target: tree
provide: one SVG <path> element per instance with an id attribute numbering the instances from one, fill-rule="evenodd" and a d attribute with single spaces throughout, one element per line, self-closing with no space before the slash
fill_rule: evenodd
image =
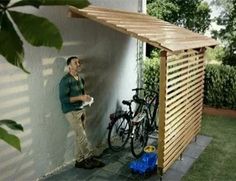
<path id="1" fill-rule="evenodd" d="M 189 29 L 195 32 L 202 33 L 204 33 L 208 28 L 211 22 L 210 15 L 211 11 L 207 2 L 203 2 L 203 0 L 151 0 L 147 0 L 147 10 L 148 14 L 152 16 L 156 16 L 158 18 Z"/>
<path id="2" fill-rule="evenodd" d="M 23 66 L 24 55 L 23 42 L 19 35 L 20 32 L 23 38 L 29 43 L 34 46 L 41 46 L 54 47 L 59 50 L 62 46 L 63 41 L 59 31 L 55 25 L 45 18 L 36 16 L 32 14 L 22 13 L 22 12 L 11 10 L 17 7 L 26 6 L 32 6 L 38 9 L 40 6 L 63 5 L 71 5 L 80 8 L 87 7 L 90 3 L 86 0 L 22 0 L 11 4 L 9 0 L 0 0 L 0 53 L 9 63 L 22 69 L 24 72 L 29 73 Z M 12 146 L 18 150 L 21 151 L 20 141 L 18 137 L 9 133 L 1 126 L 4 125 L 13 130 L 18 130 L 23 131 L 22 125 L 16 123 L 14 120 L 5 119 L 0 121 L 0 139 L 4 141 Z M 17 27 L 18 31 L 14 28 Z"/>
<path id="3" fill-rule="evenodd" d="M 223 58 L 223 64 L 231 65 L 232 66 L 236 66 L 236 0 L 214 0 L 213 3 L 213 5 L 220 6 L 222 9 L 220 16 L 215 20 L 217 20 L 217 24 L 222 26 L 225 28 L 222 28 L 218 31 L 213 31 L 212 33 L 215 38 L 217 38 L 221 39 L 225 46 L 224 51 L 225 49 L 225 55 Z"/>
<path id="4" fill-rule="evenodd" d="M 208 28 L 211 22 L 210 15 L 211 11 L 207 3 L 202 0 L 147 0 L 147 13 L 150 15 L 169 22 L 176 25 L 184 27 L 198 33 L 204 33 Z M 154 48 L 150 45 L 147 45 L 147 56 L 149 57 L 151 53 Z"/>

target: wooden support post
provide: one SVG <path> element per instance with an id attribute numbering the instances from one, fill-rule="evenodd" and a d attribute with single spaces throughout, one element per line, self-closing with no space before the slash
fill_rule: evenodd
<path id="1" fill-rule="evenodd" d="M 163 169 L 159 167 L 160 177 L 160 181 L 162 181 L 163 175 Z"/>
<path id="2" fill-rule="evenodd" d="M 166 76 L 167 78 L 167 56 L 167 52 L 165 51 L 161 51 L 160 66 L 160 78 L 159 97 L 159 121 L 158 126 L 159 130 L 158 147 L 158 166 L 161 170 L 161 174 L 163 174 L 164 160 L 164 146 L 165 132 L 165 128 L 166 110 L 166 92 L 167 86 L 166 88 L 167 81 Z"/>
<path id="3" fill-rule="evenodd" d="M 206 58 L 206 47 L 202 47 L 199 51 L 199 54 L 203 54 L 203 58 L 204 62 L 203 66 L 202 81 L 202 103 L 201 112 L 201 116 L 203 113 L 203 100 L 204 94 L 203 96 L 204 90 L 204 79 L 205 75 L 206 61 L 205 56 Z M 197 138 L 198 132 L 195 136 L 195 142 L 197 142 Z M 201 123 L 202 119 L 202 117 L 200 121 Z M 200 129 L 199 130 L 200 132 Z"/>
<path id="4" fill-rule="evenodd" d="M 182 162 L 183 158 L 183 153 L 181 153 L 180 155 L 180 159 Z"/>

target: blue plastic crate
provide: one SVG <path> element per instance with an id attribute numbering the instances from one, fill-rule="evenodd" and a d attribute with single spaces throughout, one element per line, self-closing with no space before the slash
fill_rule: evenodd
<path id="1" fill-rule="evenodd" d="M 133 161 L 129 164 L 129 168 L 134 172 L 141 174 L 144 174 L 152 171 L 156 168 L 157 154 L 155 153 L 144 153 L 140 159 Z"/>

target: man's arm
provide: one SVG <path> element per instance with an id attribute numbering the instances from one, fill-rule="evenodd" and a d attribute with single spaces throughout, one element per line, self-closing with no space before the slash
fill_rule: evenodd
<path id="1" fill-rule="evenodd" d="M 70 97 L 70 102 L 72 103 L 80 101 L 87 102 L 91 100 L 91 97 L 88 95 L 87 94 L 85 91 L 85 87 L 84 87 L 82 92 L 83 92 L 83 95 L 72 97 Z M 81 79 L 83 86 L 84 86 L 85 86 L 85 82 L 83 78 L 81 78 Z"/>
<path id="2" fill-rule="evenodd" d="M 88 95 L 79 95 L 81 96 L 70 97 L 69 99 L 71 104 L 72 103 L 80 101 L 87 102 L 85 101 L 90 101 L 91 99 L 92 98 Z"/>
<path id="3" fill-rule="evenodd" d="M 62 79 L 59 85 L 59 93 L 60 101 L 65 104 L 66 103 L 70 103 L 69 93 L 70 89 L 69 88 L 69 83 L 65 80 L 67 79 Z"/>
<path id="4" fill-rule="evenodd" d="M 60 99 L 62 103 L 73 103 L 81 101 L 85 102 L 86 101 L 90 101 L 91 99 L 92 98 L 88 95 L 83 95 L 71 97 L 69 97 L 69 91 L 70 91 L 69 87 L 69 83 L 64 79 L 60 82 L 59 89 L 59 91 Z"/>

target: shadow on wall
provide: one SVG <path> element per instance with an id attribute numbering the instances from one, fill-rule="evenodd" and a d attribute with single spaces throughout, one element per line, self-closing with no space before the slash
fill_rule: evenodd
<path id="1" fill-rule="evenodd" d="M 62 31 L 64 41 L 63 48 L 59 53 L 47 48 L 34 48 L 25 43 L 26 53 L 25 61 L 31 74 L 27 75 L 20 70 L 7 63 L 0 58 L 0 119 L 7 118 L 13 119 L 20 123 L 24 126 L 25 132 L 18 134 L 22 142 L 22 152 L 20 153 L 1 141 L 0 142 L 0 180 L 34 180 L 42 176 L 67 162 L 71 161 L 74 157 L 74 133 L 70 132 L 69 126 L 60 108 L 58 85 L 60 80 L 65 73 L 64 68 L 67 61 L 63 58 L 54 58 L 57 57 L 66 57 L 72 55 L 79 55 L 83 62 L 86 84 L 88 93 L 95 97 L 95 102 L 92 107 L 87 109 L 87 114 L 88 118 L 87 125 L 90 139 L 93 145 L 99 144 L 106 137 L 109 118 L 109 114 L 115 111 L 117 102 L 121 102 L 124 94 L 129 95 L 127 88 L 132 88 L 136 81 L 129 77 L 129 72 L 134 72 L 131 68 L 135 63 L 136 55 L 132 47 L 135 47 L 135 41 L 123 34 L 112 30 L 103 26 L 85 19 L 80 20 L 76 19 L 68 19 L 65 15 L 68 8 L 58 8 L 55 12 L 48 8 L 39 9 L 42 14 L 53 13 L 48 15 L 59 26 Z"/>
<path id="2" fill-rule="evenodd" d="M 42 78 L 40 84 L 39 89 L 35 87 L 32 91 L 35 101 L 32 102 L 39 103 L 43 103 L 43 106 L 35 106 L 34 111 L 36 112 L 32 112 L 33 116 L 36 114 L 41 117 L 39 121 L 36 122 L 39 124 L 35 124 L 35 136 L 39 145 L 43 145 L 44 150 L 38 150 L 39 155 L 37 158 L 37 162 L 41 162 L 38 169 L 43 169 L 41 173 L 44 173 L 57 167 L 62 165 L 66 159 L 64 157 L 66 152 L 67 146 L 66 147 L 67 141 L 68 125 L 60 108 L 59 95 L 59 84 L 60 80 L 64 73 L 64 69 L 67 61 L 63 58 L 44 58 L 41 63 L 42 65 Z M 34 95 L 34 92 L 40 90 L 41 93 L 41 98 Z M 42 166 L 47 164 L 47 170 Z M 37 144 L 34 145 L 37 147 Z M 42 87 L 41 91 L 40 87 Z"/>
<path id="3" fill-rule="evenodd" d="M 21 140 L 22 152 L 19 152 L 4 142 L 0 140 L 0 180 L 34 180 L 57 167 L 62 166 L 65 160 L 70 160 L 73 156 L 73 148 L 71 153 L 66 151 L 66 148 L 73 147 L 73 135 L 68 132 L 69 130 L 66 122 L 60 108 L 59 101 L 58 85 L 61 77 L 64 73 L 65 63 L 65 59 L 61 58 L 51 58 L 47 59 L 42 59 L 42 62 L 39 61 L 35 62 L 37 71 L 32 69 L 30 76 L 20 70 L 7 63 L 0 61 L 0 102 L 0 119 L 8 118 L 15 120 L 24 126 L 24 132 L 17 134 Z"/>
<path id="4" fill-rule="evenodd" d="M 129 77 L 125 77 L 122 73 L 125 66 L 127 66 L 127 61 L 129 61 L 126 56 L 130 45 L 130 40 L 127 36 L 109 29 L 102 27 L 103 31 L 100 36 L 101 36 L 100 42 L 95 51 L 95 52 L 90 51 L 90 56 L 85 58 L 83 62 L 86 84 L 86 88 L 89 94 L 94 97 L 95 101 L 91 108 L 87 108 L 87 115 L 88 119 L 87 124 L 87 130 L 89 135 L 89 139 L 94 146 L 98 146 L 106 142 L 107 134 L 107 127 L 109 120 L 109 115 L 117 109 L 117 104 L 121 103 L 121 96 L 120 89 L 124 88 L 123 84 L 127 84 Z M 108 32 L 110 36 L 106 38 L 103 32 Z"/>
<path id="5" fill-rule="evenodd" d="M 88 93 L 95 98 L 95 102 L 92 107 L 87 109 L 87 114 L 88 118 L 87 125 L 89 137 L 93 145 L 100 144 L 106 138 L 107 130 L 106 128 L 109 120 L 109 114 L 115 110 L 116 103 L 121 101 L 123 95 L 128 95 L 131 90 L 128 90 L 127 87 L 131 88 L 135 87 L 136 82 L 130 74 L 134 74 L 135 70 L 131 70 L 136 60 L 136 40 L 135 40 L 124 34 L 113 30 L 100 24 L 84 18 L 84 19 L 62 17 L 58 18 L 58 14 L 66 14 L 67 10 L 66 8 L 59 8 L 57 13 L 48 8 L 42 8 L 41 13 L 46 15 L 61 28 L 61 32 L 64 40 L 63 46 L 63 50 L 59 52 L 59 56 L 73 55 L 77 55 L 81 58 L 84 69 L 82 73 L 84 73 Z"/>
<path id="6" fill-rule="evenodd" d="M 0 119 L 9 118 L 17 121 L 17 122 L 22 124 L 25 130 L 23 133 L 18 134 L 21 140 L 22 145 L 22 154 L 4 142 L 0 140 L 0 180 L 15 180 L 17 174 L 19 175 L 18 179 L 22 179 L 26 178 L 29 179 L 34 178 L 35 173 L 33 168 L 35 165 L 35 161 L 33 158 L 34 151 L 32 148 L 33 141 L 32 132 L 32 120 L 30 115 L 31 109 L 29 104 L 30 100 L 29 92 L 28 75 L 24 73 L 20 70 L 5 62 L 0 61 L 0 102 L 1 100 L 0 109 Z"/>

